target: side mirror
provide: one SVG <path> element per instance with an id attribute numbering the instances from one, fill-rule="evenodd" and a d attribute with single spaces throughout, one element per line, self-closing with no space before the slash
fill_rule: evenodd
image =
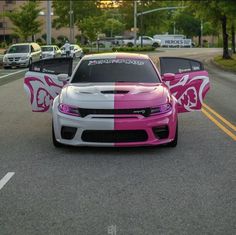
<path id="1" fill-rule="evenodd" d="M 68 74 L 60 74 L 58 75 L 57 76 L 57 77 L 59 81 L 63 81 L 63 82 L 68 80 L 69 78 Z"/>
<path id="2" fill-rule="evenodd" d="M 163 76 L 162 80 L 165 81 L 173 81 L 175 78 L 175 74 L 171 73 L 165 73 Z"/>

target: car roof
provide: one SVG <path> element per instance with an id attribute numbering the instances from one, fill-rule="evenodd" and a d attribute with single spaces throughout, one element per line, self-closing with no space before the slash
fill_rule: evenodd
<path id="1" fill-rule="evenodd" d="M 44 46 L 40 46 L 43 47 L 58 47 L 55 45 L 42 45 Z"/>
<path id="2" fill-rule="evenodd" d="M 148 56 L 143 54 L 129 53 L 123 53 L 115 52 L 113 53 L 105 53 L 97 54 L 85 55 L 83 58 L 83 60 L 100 59 L 149 59 L 149 57 Z"/>
<path id="3" fill-rule="evenodd" d="M 31 45 L 33 43 L 16 43 L 11 45 L 12 46 L 16 46 L 27 45 Z"/>

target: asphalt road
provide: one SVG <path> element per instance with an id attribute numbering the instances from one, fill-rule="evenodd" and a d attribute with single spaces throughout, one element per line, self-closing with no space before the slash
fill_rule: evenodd
<path id="1" fill-rule="evenodd" d="M 177 148 L 156 147 L 152 148 L 69 148 L 55 149 L 51 142 L 51 117 L 49 113 L 44 114 L 32 113 L 23 90 L 23 81 L 21 72 L 8 77 L 7 84 L 0 86 L 0 223 L 0 235 L 20 234 L 24 235 L 67 234 L 97 235 L 112 234 L 122 235 L 193 234 L 236 234 L 236 142 L 228 132 L 216 125 L 215 119 L 226 129 L 235 135 L 233 128 L 236 121 L 236 75 L 219 70 L 209 63 L 209 58 L 214 54 L 219 53 L 219 49 L 171 49 L 157 55 L 169 55 L 196 58 L 203 61 L 209 71 L 212 87 L 206 99 L 206 105 L 220 116 L 213 115 L 208 108 L 204 107 L 204 112 L 187 113 L 179 116 L 179 143 Z M 209 120 L 209 114 L 215 118 Z"/>

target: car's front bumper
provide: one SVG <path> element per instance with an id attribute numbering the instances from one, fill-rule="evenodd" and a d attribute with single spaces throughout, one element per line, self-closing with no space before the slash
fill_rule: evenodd
<path id="1" fill-rule="evenodd" d="M 91 115 L 83 118 L 79 117 L 72 116 L 64 114 L 58 111 L 58 104 L 54 101 L 53 112 L 53 125 L 54 129 L 55 137 L 57 141 L 63 144 L 77 146 L 116 146 L 120 147 L 143 146 L 148 146 L 164 144 L 171 142 L 175 138 L 177 119 L 177 113 L 174 106 L 170 112 L 164 114 L 147 117 L 143 117 L 140 115 L 136 115 L 136 117 L 131 118 L 127 116 L 122 115 L 110 116 L 106 115 L 94 116 Z M 114 137 L 114 133 L 119 133 L 120 130 L 121 135 L 123 135 L 122 131 L 128 131 L 129 138 L 127 143 L 127 139 L 123 142 L 104 142 L 104 139 L 108 139 L 107 138 L 106 134 L 110 135 Z M 72 139 L 68 139 L 62 138 L 62 127 L 70 127 L 75 128 L 75 134 Z M 154 128 L 160 128 L 164 126 L 168 128 L 168 135 L 164 138 L 160 138 L 156 136 L 154 132 Z M 86 133 L 87 138 L 91 132 L 95 133 L 96 137 L 99 140 L 94 141 L 94 134 L 91 138 L 93 139 L 92 141 L 84 141 L 85 133 Z M 138 131 L 146 133 L 146 137 L 144 141 L 139 141 L 139 136 L 137 139 L 137 135 L 139 135 Z M 133 137 L 133 141 L 130 136 L 133 130 Z"/>
<path id="2" fill-rule="evenodd" d="M 53 54 L 42 54 L 41 57 L 41 59 L 50 59 L 55 57 L 55 55 Z"/>
<path id="3" fill-rule="evenodd" d="M 29 59 L 25 60 L 13 61 L 3 61 L 3 66 L 6 67 L 27 67 L 29 64 Z"/>

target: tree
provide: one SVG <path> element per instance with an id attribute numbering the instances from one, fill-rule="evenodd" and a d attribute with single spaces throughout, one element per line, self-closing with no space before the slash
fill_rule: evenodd
<path id="1" fill-rule="evenodd" d="M 230 2 L 223 0 L 193 0 L 188 3 L 190 8 L 194 11 L 195 11 L 197 16 L 201 19 L 205 19 L 206 21 L 210 21 L 214 24 L 217 24 L 219 21 L 221 24 L 223 40 L 223 56 L 221 56 L 225 59 L 229 59 L 231 58 L 229 53 L 228 46 L 228 42 L 227 23 L 228 17 L 232 3 L 234 6 L 235 4 L 234 2 Z"/>
<path id="2" fill-rule="evenodd" d="M 25 41 L 27 41 L 28 37 L 30 36 L 34 37 L 35 34 L 40 32 L 41 31 L 40 26 L 41 26 L 41 22 L 37 19 L 40 11 L 42 10 L 38 8 L 38 3 L 33 1 L 30 1 L 24 4 L 25 5 L 20 6 L 20 10 L 15 10 L 11 12 L 7 12 L 5 15 L 10 19 L 14 26 L 13 28 L 14 34 L 18 36 Z"/>
<path id="3" fill-rule="evenodd" d="M 83 20 L 88 17 L 93 17 L 97 16 L 101 14 L 101 9 L 97 7 L 97 2 L 98 1 L 95 0 L 91 1 L 72 1 L 73 19 L 74 23 L 79 26 L 79 22 Z M 54 12 L 57 17 L 57 18 L 53 20 L 53 27 L 58 28 L 64 27 L 68 27 L 70 23 L 70 4 L 68 0 L 54 0 L 52 6 L 53 6 Z"/>
<path id="4" fill-rule="evenodd" d="M 85 36 L 89 38 L 90 42 L 95 41 L 97 38 L 98 34 L 102 32 L 102 30 L 104 23 L 104 17 L 102 16 L 91 16 L 86 18 L 85 18 L 79 22 L 79 27 Z"/>
<path id="5" fill-rule="evenodd" d="M 200 24 L 201 24 L 200 20 L 195 17 L 194 16 L 193 12 L 188 9 L 184 9 L 184 10 L 177 12 L 179 13 L 175 15 L 174 20 L 176 24 L 176 27 L 180 32 L 188 37 L 199 36 L 200 38 Z"/>
<path id="6" fill-rule="evenodd" d="M 105 24 L 102 31 L 108 35 L 112 37 L 114 35 L 120 35 L 123 31 L 125 27 L 125 25 L 118 20 L 116 19 L 110 18 L 105 21 Z"/>

